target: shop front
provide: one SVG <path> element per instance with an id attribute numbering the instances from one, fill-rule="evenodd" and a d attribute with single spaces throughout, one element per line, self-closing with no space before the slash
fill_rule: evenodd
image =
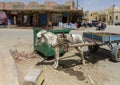
<path id="1" fill-rule="evenodd" d="M 13 2 L 5 4 L 5 9 L 4 9 L 8 18 L 8 25 L 12 25 L 25 26 L 43 27 L 52 26 L 50 25 L 55 26 L 59 26 L 57 25 L 61 22 L 62 23 L 66 23 L 71 22 L 75 18 L 77 18 L 72 16 L 77 14 L 77 15 L 81 14 L 81 15 L 83 14 L 82 10 L 80 10 L 70 9 L 70 6 L 60 5 L 49 5 L 51 6 L 48 10 L 45 5 L 38 4 L 37 2 L 31 2 L 27 5 L 23 5 L 25 4 L 21 2 L 18 2 L 14 3 L 16 2 L 11 3 Z"/>

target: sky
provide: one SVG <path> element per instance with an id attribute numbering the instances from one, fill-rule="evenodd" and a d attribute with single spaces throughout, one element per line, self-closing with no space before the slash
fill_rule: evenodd
<path id="1" fill-rule="evenodd" d="M 113 6 L 113 4 L 118 7 L 120 7 L 120 0 L 78 0 L 79 3 L 79 8 L 83 8 L 84 11 L 93 11 L 102 10 L 106 8 L 108 8 Z M 46 1 L 54 1 L 61 4 L 63 4 L 68 0 L 0 0 L 0 2 L 7 1 L 5 2 L 17 1 L 21 1 L 25 3 L 26 4 L 30 2 L 31 1 L 40 2 L 38 3 L 42 4 Z M 76 0 L 74 0 L 76 4 L 77 0 Z"/>

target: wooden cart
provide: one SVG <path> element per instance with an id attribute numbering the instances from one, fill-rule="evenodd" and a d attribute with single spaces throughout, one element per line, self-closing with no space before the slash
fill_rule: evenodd
<path id="1" fill-rule="evenodd" d="M 76 44 L 68 46 L 70 47 L 81 47 L 88 46 L 89 51 L 92 53 L 94 53 L 98 51 L 99 47 L 103 45 L 107 45 L 111 50 L 112 57 L 111 57 L 113 61 L 120 61 L 120 34 L 113 33 L 103 32 L 85 32 L 83 33 L 83 37 L 85 41 L 86 42 L 88 43 L 80 44 Z"/>

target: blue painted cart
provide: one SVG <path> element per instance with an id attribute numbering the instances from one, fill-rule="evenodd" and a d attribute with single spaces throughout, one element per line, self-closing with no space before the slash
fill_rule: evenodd
<path id="1" fill-rule="evenodd" d="M 120 34 L 113 33 L 103 32 L 84 32 L 83 35 L 84 40 L 88 42 L 90 44 L 85 45 L 88 46 L 89 51 L 92 53 L 97 52 L 99 48 L 99 46 L 103 45 L 107 45 L 111 50 L 112 58 L 112 60 L 116 61 L 120 61 Z M 114 44 L 116 45 L 113 45 Z"/>

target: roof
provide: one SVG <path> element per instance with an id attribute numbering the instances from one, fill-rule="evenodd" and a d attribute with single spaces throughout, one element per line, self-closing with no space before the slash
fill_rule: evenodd
<path id="1" fill-rule="evenodd" d="M 40 8 L 40 4 L 36 2 L 29 2 L 25 7 L 24 5 L 24 10 L 36 10 Z"/>
<path id="2" fill-rule="evenodd" d="M 0 4 L 4 4 L 1 6 L 3 6 L 3 10 L 10 10 L 19 9 L 19 10 L 24 8 L 25 4 L 22 2 L 0 2 Z"/>
<path id="3" fill-rule="evenodd" d="M 62 10 L 62 11 L 65 10 L 76 10 L 70 7 L 72 6 L 69 6 L 73 4 L 70 4 L 70 1 L 69 3 L 70 5 L 62 4 L 57 4 L 56 2 L 52 1 L 47 1 L 43 4 L 40 4 L 36 2 L 31 2 L 26 5 L 22 2 L 0 2 L 0 9 L 3 10 L 59 10 L 57 11 Z"/>
<path id="4" fill-rule="evenodd" d="M 0 2 L 0 10 L 4 9 L 4 2 Z"/>
<path id="5" fill-rule="evenodd" d="M 116 6 L 114 7 L 114 11 L 120 11 L 120 8 Z M 113 11 L 113 6 L 106 9 L 108 11 Z"/>
<path id="6" fill-rule="evenodd" d="M 44 4 L 47 10 L 48 9 L 52 9 L 53 7 L 59 5 L 55 2 L 51 1 L 46 1 Z"/>

